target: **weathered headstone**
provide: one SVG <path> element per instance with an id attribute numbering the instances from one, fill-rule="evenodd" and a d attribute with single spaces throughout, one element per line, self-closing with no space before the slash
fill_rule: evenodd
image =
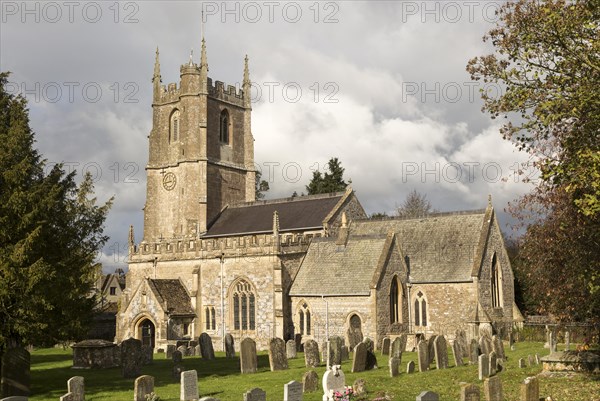
<path id="1" fill-rule="evenodd" d="M 215 357 L 213 345 L 211 337 L 206 333 L 202 333 L 199 338 L 199 342 L 201 354 L 201 358 L 210 360 L 215 359 Z"/>
<path id="2" fill-rule="evenodd" d="M 342 391 L 345 387 L 345 376 L 339 366 L 335 365 L 325 372 L 322 381 L 324 396 L 328 397 L 332 391 Z"/>
<path id="3" fill-rule="evenodd" d="M 167 359 L 171 359 L 173 354 L 173 352 L 177 350 L 175 346 L 176 345 L 168 344 L 166 348 L 166 357 Z"/>
<path id="4" fill-rule="evenodd" d="M 428 367 L 434 361 L 435 357 L 435 351 L 434 346 L 435 340 L 437 336 L 433 335 L 427 341 L 427 349 L 428 363 Z"/>
<path id="5" fill-rule="evenodd" d="M 565 351 L 569 351 L 570 349 L 570 333 L 571 332 L 567 331 L 565 333 Z"/>
<path id="6" fill-rule="evenodd" d="M 354 349 L 353 357 L 353 361 L 352 365 L 351 372 L 355 373 L 364 371 L 366 366 L 367 352 L 366 343 L 362 342 L 356 345 Z"/>
<path id="7" fill-rule="evenodd" d="M 318 344 L 315 340 L 309 340 L 304 343 L 305 367 L 320 367 L 320 358 Z"/>
<path id="8" fill-rule="evenodd" d="M 480 401 L 480 390 L 478 386 L 471 384 L 463 384 L 461 387 L 460 401 Z"/>
<path id="9" fill-rule="evenodd" d="M 255 388 L 251 390 L 250 390 L 245 393 L 244 392 L 243 401 L 266 401 L 266 392 L 259 388 Z"/>
<path id="10" fill-rule="evenodd" d="M 529 367 L 533 366 L 534 364 L 534 359 L 532 355 L 528 355 L 528 359 L 527 362 Z"/>
<path id="11" fill-rule="evenodd" d="M 75 401 L 84 401 L 85 397 L 85 390 L 84 377 L 80 376 L 76 376 L 70 378 L 67 382 L 67 392 L 73 393 Z"/>
<path id="12" fill-rule="evenodd" d="M 469 360 L 470 364 L 477 364 L 478 362 L 478 357 L 480 354 L 479 344 L 477 340 L 476 339 L 472 339 L 469 346 Z"/>
<path id="13" fill-rule="evenodd" d="M 484 354 L 480 354 L 478 358 L 478 376 L 479 380 L 483 380 L 488 377 L 489 377 L 489 360 L 488 355 Z"/>
<path id="14" fill-rule="evenodd" d="M 388 364 L 389 364 L 390 377 L 394 377 L 398 376 L 399 372 L 399 368 L 401 361 L 400 359 L 395 357 L 390 357 L 389 360 Z"/>
<path id="15" fill-rule="evenodd" d="M 459 342 L 455 340 L 452 346 L 454 361 L 455 366 L 463 366 L 463 352 Z"/>
<path id="16" fill-rule="evenodd" d="M 535 357 L 535 364 L 538 365 L 540 364 L 540 359 L 539 354 L 536 353 L 534 359 Z"/>
<path id="17" fill-rule="evenodd" d="M 448 369 L 448 359 L 447 346 L 445 338 L 442 334 L 436 337 L 434 343 L 434 350 L 436 363 L 436 367 L 438 370 L 443 369 Z"/>
<path id="18" fill-rule="evenodd" d="M 520 368 L 524 368 L 526 367 L 526 363 L 524 359 L 522 358 L 520 358 L 518 362 L 518 367 Z"/>
<path id="19" fill-rule="evenodd" d="M 537 377 L 528 377 L 523 382 L 520 387 L 520 401 L 539 401 L 539 383 Z"/>
<path id="20" fill-rule="evenodd" d="M 185 345 L 179 345 L 181 346 L 177 347 L 177 351 L 179 351 L 181 353 L 182 357 L 187 356 L 188 356 L 188 347 Z"/>
<path id="21" fill-rule="evenodd" d="M 147 401 L 146 396 L 154 391 L 154 377 L 147 375 L 142 375 L 135 379 L 134 384 L 134 401 Z"/>
<path id="22" fill-rule="evenodd" d="M 296 381 L 291 381 L 284 385 L 284 401 L 303 401 L 303 384 Z M 294 351 L 295 349 L 295 341 L 294 343 Z"/>
<path id="23" fill-rule="evenodd" d="M 459 348 L 462 352 L 462 357 L 469 357 L 469 348 L 466 334 L 464 330 L 456 330 L 455 333 L 455 342 L 458 342 L 458 346 Z"/>
<path id="24" fill-rule="evenodd" d="M 133 338 L 129 338 L 121 343 L 121 369 L 123 378 L 135 378 L 141 374 L 141 369 L 143 357 L 142 356 L 142 341 Z"/>
<path id="25" fill-rule="evenodd" d="M 439 401 L 439 395 L 436 393 L 429 391 L 423 391 L 416 397 L 416 401 Z"/>
<path id="26" fill-rule="evenodd" d="M 6 349 L 2 356 L 1 365 L 1 373 L 0 396 L 8 397 L 9 396 L 29 396 L 30 392 L 30 355 L 28 351 L 20 347 Z"/>
<path id="27" fill-rule="evenodd" d="M 196 356 L 201 356 L 201 347 L 199 344 L 193 347 L 194 352 L 193 355 Z"/>
<path id="28" fill-rule="evenodd" d="M 407 363 L 407 367 L 406 370 L 407 374 L 411 374 L 414 373 L 415 369 L 415 365 L 414 361 L 410 361 Z"/>
<path id="29" fill-rule="evenodd" d="M 313 392 L 318 390 L 318 374 L 313 370 L 311 370 L 304 373 L 303 378 L 303 392 L 307 393 L 308 392 Z"/>
<path id="30" fill-rule="evenodd" d="M 400 357 L 402 353 L 403 351 L 404 353 L 404 348 L 402 348 L 402 337 L 403 335 L 405 339 L 406 337 L 405 333 L 399 337 L 395 338 L 393 342 L 391 344 L 390 356 L 393 357 Z"/>
<path id="31" fill-rule="evenodd" d="M 286 356 L 285 343 L 281 338 L 272 338 L 269 343 L 269 360 L 271 371 L 284 370 L 288 368 L 288 364 Z"/>
<path id="32" fill-rule="evenodd" d="M 555 353 L 557 350 L 557 340 L 556 335 L 554 331 L 550 331 L 549 337 L 550 351 L 551 353 Z"/>
<path id="33" fill-rule="evenodd" d="M 496 374 L 497 372 L 497 358 L 495 350 L 489 353 L 489 375 L 492 376 Z"/>
<path id="34" fill-rule="evenodd" d="M 338 336 L 332 336 L 329 340 L 329 366 L 337 365 L 341 365 L 342 361 L 342 353 L 343 339 Z"/>
<path id="35" fill-rule="evenodd" d="M 385 337 L 382 341 L 382 355 L 389 355 L 390 353 L 390 339 L 389 337 Z"/>
<path id="36" fill-rule="evenodd" d="M 147 365 L 152 364 L 153 360 L 154 348 L 150 345 L 142 345 L 141 351 L 142 353 L 142 363 L 143 365 Z"/>
<path id="37" fill-rule="evenodd" d="M 172 354 L 172 359 L 175 364 L 181 363 L 183 358 L 181 351 L 177 350 L 175 350 Z"/>
<path id="38" fill-rule="evenodd" d="M 486 335 L 480 337 L 479 343 L 480 353 L 483 354 L 489 355 L 489 354 L 492 350 L 492 343 L 491 338 Z"/>
<path id="39" fill-rule="evenodd" d="M 295 341 L 290 339 L 286 343 L 286 355 L 287 359 L 294 359 L 297 357 L 296 350 L 296 345 Z"/>
<path id="40" fill-rule="evenodd" d="M 503 396 L 502 383 L 499 376 L 494 376 L 485 379 L 484 384 L 484 391 L 485 397 L 487 401 L 504 401 Z"/>
<path id="41" fill-rule="evenodd" d="M 428 345 L 428 343 L 423 340 L 422 340 L 418 343 L 417 348 L 418 358 L 419 370 L 420 372 L 424 372 L 428 370 L 429 366 Z"/>
<path id="42" fill-rule="evenodd" d="M 182 401 L 195 400 L 199 400 L 198 379 L 196 370 L 189 370 L 181 373 L 180 394 L 180 400 Z"/>
<path id="43" fill-rule="evenodd" d="M 499 336 L 495 335 L 492 338 L 492 350 L 497 353 L 496 354 L 497 359 L 505 360 L 505 354 L 504 347 L 502 339 Z"/>
<path id="44" fill-rule="evenodd" d="M 296 351 L 299 352 L 303 352 L 302 335 L 298 333 L 297 332 L 294 336 L 294 340 L 296 344 Z"/>
<path id="45" fill-rule="evenodd" d="M 233 336 L 229 333 L 225 335 L 225 347 L 226 357 L 229 358 L 234 358 L 235 356 L 234 340 Z"/>
<path id="46" fill-rule="evenodd" d="M 188 346 L 187 351 L 187 355 L 190 356 L 200 356 L 200 354 L 196 354 L 196 346 Z"/>
<path id="47" fill-rule="evenodd" d="M 240 365 L 241 373 L 257 373 L 257 361 L 256 344 L 254 340 L 250 338 L 244 338 L 240 344 Z"/>
<path id="48" fill-rule="evenodd" d="M 342 358 L 343 361 L 348 360 L 349 360 L 349 351 L 347 346 L 343 344 L 341 352 Z"/>

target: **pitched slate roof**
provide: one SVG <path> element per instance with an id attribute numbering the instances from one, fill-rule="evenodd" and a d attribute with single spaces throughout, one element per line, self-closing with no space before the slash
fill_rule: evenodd
<path id="1" fill-rule="evenodd" d="M 149 286 L 165 310 L 169 312 L 170 316 L 195 316 L 195 313 L 191 305 L 188 293 L 179 279 L 148 279 Z"/>
<path id="2" fill-rule="evenodd" d="M 416 283 L 455 282 L 470 282 L 474 263 L 478 248 L 485 216 L 485 209 L 475 211 L 433 214 L 423 218 L 409 219 L 393 218 L 381 220 L 368 220 L 356 221 L 351 224 L 351 235 L 379 234 L 391 231 L 396 233 L 400 247 L 404 255 L 408 260 L 411 282 Z"/>
<path id="3" fill-rule="evenodd" d="M 324 195 L 306 196 L 273 200 L 244 203 L 226 208 L 211 226 L 203 237 L 213 237 L 246 234 L 268 233 L 273 231 L 273 212 L 278 211 L 280 232 L 307 229 L 317 229 L 322 228 L 325 219 L 343 197 L 345 193 L 334 193 Z"/>
<path id="4" fill-rule="evenodd" d="M 314 238 L 311 243 L 290 290 L 290 296 L 369 295 L 372 280 L 378 266 L 382 253 L 390 247 L 385 245 L 388 237 L 384 235 L 373 235 L 369 236 L 355 236 L 349 239 L 346 246 L 336 245 L 335 238 Z"/>

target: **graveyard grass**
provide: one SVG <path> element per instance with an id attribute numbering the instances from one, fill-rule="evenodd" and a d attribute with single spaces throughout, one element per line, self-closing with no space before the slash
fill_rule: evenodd
<path id="1" fill-rule="evenodd" d="M 302 381 L 302 375 L 310 369 L 304 367 L 304 355 L 300 352 L 297 359 L 289 360 L 289 370 L 270 372 L 268 354 L 262 351 L 258 356 L 258 374 L 239 374 L 239 354 L 233 359 L 226 359 L 224 353 L 216 353 L 217 360 L 204 360 L 199 357 L 184 357 L 183 364 L 186 370 L 196 369 L 198 373 L 200 397 L 211 396 L 224 401 L 239 401 L 243 399 L 243 393 L 255 387 L 265 389 L 268 401 L 281 401 L 283 397 L 283 385 L 291 380 Z M 352 361 L 343 361 L 342 368 L 346 376 L 346 384 L 351 386 L 356 379 L 361 378 L 367 382 L 368 400 L 374 399 L 379 391 L 384 391 L 394 400 L 413 401 L 421 391 L 430 390 L 438 393 L 443 401 L 459 400 L 461 382 L 472 383 L 480 387 L 483 401 L 483 382 L 477 381 L 477 365 L 455 367 L 452 353 L 449 346 L 449 369 L 436 371 L 434 362 L 431 371 L 422 373 L 406 374 L 406 365 L 410 360 L 417 362 L 417 353 L 403 352 L 399 377 L 389 378 L 388 356 L 376 352 L 379 369 L 358 373 L 350 373 Z M 32 370 L 31 374 L 32 390 L 31 401 L 56 400 L 66 393 L 66 383 L 70 377 L 79 375 L 85 378 L 85 401 L 132 401 L 133 395 L 134 379 L 122 379 L 120 368 L 101 370 L 88 370 L 72 369 L 72 349 L 53 348 L 32 351 Z M 600 377 L 578 374 L 540 376 L 540 396 L 552 396 L 554 400 L 585 401 L 600 401 Z M 518 401 L 520 384 L 526 377 L 536 375 L 542 371 L 541 365 L 518 369 L 518 360 L 537 353 L 542 357 L 549 353 L 541 343 L 517 343 L 515 352 L 506 347 L 508 359 L 505 370 L 499 374 L 502 381 L 505 401 Z M 142 367 L 142 374 L 155 376 L 155 391 L 163 401 L 179 401 L 180 385 L 171 378 L 172 361 L 165 359 L 165 354 L 155 354 L 154 364 Z M 322 396 L 322 390 L 304 395 L 305 401 L 320 401 Z M 319 376 L 319 388 L 326 367 L 315 368 Z"/>

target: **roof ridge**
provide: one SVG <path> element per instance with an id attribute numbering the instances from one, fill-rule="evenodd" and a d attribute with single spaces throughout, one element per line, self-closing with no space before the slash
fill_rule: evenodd
<path id="1" fill-rule="evenodd" d="M 230 208 L 238 208 L 255 206 L 260 205 L 265 205 L 287 203 L 306 201 L 339 197 L 343 196 L 346 192 L 332 192 L 332 193 L 298 196 L 292 197 L 271 199 L 265 200 L 258 200 L 251 202 L 244 202 L 234 203 L 230 205 Z"/>
<path id="2" fill-rule="evenodd" d="M 359 223 L 372 222 L 395 221 L 417 220 L 421 220 L 439 217 L 457 216 L 470 215 L 485 214 L 486 209 L 473 209 L 471 210 L 454 211 L 446 212 L 438 212 L 432 213 L 419 217 L 411 217 L 391 216 L 387 216 L 373 219 L 369 218 L 357 219 L 353 221 Z"/>

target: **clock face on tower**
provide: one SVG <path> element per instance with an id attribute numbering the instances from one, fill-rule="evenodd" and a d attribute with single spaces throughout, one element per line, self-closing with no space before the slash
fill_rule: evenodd
<path id="1" fill-rule="evenodd" d="M 175 188 L 177 180 L 175 174 L 171 172 L 167 172 L 163 177 L 163 187 L 167 190 L 169 191 Z"/>

